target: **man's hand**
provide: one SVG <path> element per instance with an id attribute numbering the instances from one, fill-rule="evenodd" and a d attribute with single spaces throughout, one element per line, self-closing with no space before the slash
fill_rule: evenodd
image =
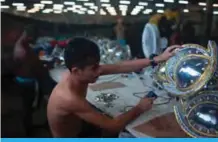
<path id="1" fill-rule="evenodd" d="M 142 112 L 144 112 L 150 110 L 152 107 L 153 102 L 154 98 L 142 98 L 139 103 L 136 107 Z"/>
<path id="2" fill-rule="evenodd" d="M 183 47 L 178 45 L 174 45 L 169 47 L 162 53 L 162 54 L 154 58 L 154 59 L 157 63 L 166 61 L 171 57 L 175 55 L 176 51 L 176 49 Z"/>
<path id="3" fill-rule="evenodd" d="M 22 44 L 22 42 L 23 42 L 27 39 L 27 35 L 26 31 L 23 31 L 23 32 L 20 37 L 17 41 L 16 44 Z"/>

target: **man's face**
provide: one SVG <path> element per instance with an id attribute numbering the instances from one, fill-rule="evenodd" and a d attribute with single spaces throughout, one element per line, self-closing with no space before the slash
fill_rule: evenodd
<path id="1" fill-rule="evenodd" d="M 78 69 L 78 75 L 79 79 L 83 82 L 90 83 L 94 83 L 98 78 L 100 74 L 100 68 L 99 63 L 95 63 L 97 64 L 87 66 L 87 67 L 82 68 L 84 69 Z"/>

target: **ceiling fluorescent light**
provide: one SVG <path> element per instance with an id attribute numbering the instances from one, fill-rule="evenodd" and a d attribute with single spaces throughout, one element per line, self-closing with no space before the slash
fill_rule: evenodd
<path id="1" fill-rule="evenodd" d="M 34 4 L 34 7 L 38 7 L 42 9 L 42 7 L 43 9 L 45 5 L 43 4 Z"/>
<path id="2" fill-rule="evenodd" d="M 123 7 L 127 8 L 129 6 L 127 5 L 119 5 L 119 7 L 125 8 Z"/>
<path id="3" fill-rule="evenodd" d="M 19 11 L 25 11 L 27 9 L 25 8 L 20 8 L 15 10 Z"/>
<path id="4" fill-rule="evenodd" d="M 189 2 L 188 1 L 180 0 L 179 3 L 180 4 L 188 4 Z"/>
<path id="5" fill-rule="evenodd" d="M 108 11 L 111 15 L 115 15 L 116 13 L 117 12 L 113 9 L 107 9 Z"/>
<path id="6" fill-rule="evenodd" d="M 164 2 L 169 3 L 174 3 L 174 0 L 164 0 Z"/>
<path id="7" fill-rule="evenodd" d="M 164 10 L 157 10 L 157 13 L 164 13 Z"/>
<path id="8" fill-rule="evenodd" d="M 0 2 L 5 2 L 5 0 L 0 0 Z"/>
<path id="9" fill-rule="evenodd" d="M 134 9 L 131 13 L 131 15 L 136 15 L 140 12 L 137 11 L 134 11 Z"/>
<path id="10" fill-rule="evenodd" d="M 160 3 L 156 3 L 155 6 L 158 7 L 164 7 L 164 4 Z"/>
<path id="11" fill-rule="evenodd" d="M 114 7 L 106 7 L 106 9 L 111 10 L 115 10 Z"/>
<path id="12" fill-rule="evenodd" d="M 109 0 L 100 0 L 100 2 L 104 2 L 107 3 L 111 1 Z"/>
<path id="13" fill-rule="evenodd" d="M 135 8 L 137 7 L 137 6 L 132 10 L 131 15 L 136 15 L 142 10 L 140 9 Z"/>
<path id="14" fill-rule="evenodd" d="M 49 13 L 53 11 L 52 9 L 46 9 L 41 12 L 43 13 Z"/>
<path id="15" fill-rule="evenodd" d="M 201 2 L 197 3 L 201 6 L 206 6 L 206 3 Z"/>
<path id="16" fill-rule="evenodd" d="M 138 5 L 145 6 L 149 5 L 148 4 L 147 2 L 139 2 Z"/>
<path id="17" fill-rule="evenodd" d="M 53 4 L 53 1 L 42 1 L 39 3 L 46 4 Z"/>
<path id="18" fill-rule="evenodd" d="M 93 9 L 96 11 L 98 11 L 98 7 L 96 6 L 92 6 L 88 8 Z"/>
<path id="19" fill-rule="evenodd" d="M 94 3 L 84 3 L 84 6 L 94 6 Z"/>
<path id="20" fill-rule="evenodd" d="M 81 7 L 80 10 L 83 11 L 87 11 L 87 8 L 83 7 Z"/>
<path id="21" fill-rule="evenodd" d="M 100 15 L 106 15 L 106 12 L 102 9 L 100 9 Z"/>
<path id="22" fill-rule="evenodd" d="M 36 13 L 36 11 L 27 10 L 29 11 L 26 12 L 31 13 Z"/>
<path id="23" fill-rule="evenodd" d="M 130 4 L 132 2 L 128 1 L 121 0 L 120 3 L 121 4 Z"/>
<path id="24" fill-rule="evenodd" d="M 86 2 L 90 0 L 78 0 L 76 1 L 81 1 Z"/>
<path id="25" fill-rule="evenodd" d="M 122 16 L 126 16 L 127 14 L 127 12 L 122 12 L 121 14 Z"/>
<path id="26" fill-rule="evenodd" d="M 188 13 L 190 11 L 188 9 L 184 9 L 183 11 L 184 13 Z"/>
<path id="27" fill-rule="evenodd" d="M 77 11 L 77 14 L 82 15 L 86 13 L 83 11 Z"/>
<path id="28" fill-rule="evenodd" d="M 218 4 L 213 4 L 213 7 L 218 7 Z"/>
<path id="29" fill-rule="evenodd" d="M 0 5 L 0 8 L 3 9 L 8 9 L 10 7 L 6 5 Z"/>
<path id="30" fill-rule="evenodd" d="M 145 7 L 143 6 L 135 6 L 136 9 L 143 9 Z"/>
<path id="31" fill-rule="evenodd" d="M 107 8 L 107 10 L 111 12 L 116 10 L 112 8 Z"/>
<path id="32" fill-rule="evenodd" d="M 218 15 L 218 11 L 214 11 L 213 13 L 214 15 Z"/>
<path id="33" fill-rule="evenodd" d="M 94 15 L 95 13 L 95 11 L 91 10 L 89 10 L 86 12 L 90 15 Z"/>
<path id="34" fill-rule="evenodd" d="M 100 5 L 103 7 L 110 7 L 112 5 L 110 4 L 104 3 Z"/>
<path id="35" fill-rule="evenodd" d="M 66 1 L 65 0 L 64 5 L 74 5 L 76 3 L 74 2 Z"/>
<path id="36" fill-rule="evenodd" d="M 54 4 L 53 7 L 53 9 L 62 9 L 64 6 L 61 4 Z"/>
<path id="37" fill-rule="evenodd" d="M 17 9 L 17 11 L 25 11 L 26 9 L 26 7 L 24 6 L 18 6 Z"/>
<path id="38" fill-rule="evenodd" d="M 22 3 L 12 3 L 12 6 L 24 6 L 24 4 Z"/>
<path id="39" fill-rule="evenodd" d="M 68 7 L 67 10 L 73 11 L 75 9 L 72 7 Z"/>
<path id="40" fill-rule="evenodd" d="M 118 14 L 116 13 L 109 13 L 113 16 L 116 16 Z"/>
<path id="41" fill-rule="evenodd" d="M 72 7 L 77 8 L 82 8 L 82 5 L 75 5 Z"/>
<path id="42" fill-rule="evenodd" d="M 147 9 L 142 13 L 147 14 L 148 14 L 152 12 L 154 11 L 151 9 Z"/>
<path id="43" fill-rule="evenodd" d="M 37 10 L 33 8 L 27 11 L 29 13 L 36 13 Z"/>
<path id="44" fill-rule="evenodd" d="M 119 8 L 121 12 L 122 11 L 127 11 L 129 9 L 127 8 Z"/>
<path id="45" fill-rule="evenodd" d="M 56 12 L 56 10 L 52 13 L 59 14 L 63 12 L 59 10 L 57 10 Z"/>

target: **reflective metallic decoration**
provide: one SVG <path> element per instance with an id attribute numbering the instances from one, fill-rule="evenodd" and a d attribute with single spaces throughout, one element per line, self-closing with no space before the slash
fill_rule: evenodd
<path id="1" fill-rule="evenodd" d="M 98 102 L 104 103 L 106 107 L 113 107 L 112 102 L 120 97 L 115 94 L 111 93 L 101 93 L 100 95 L 96 96 L 95 101 Z"/>
<path id="2" fill-rule="evenodd" d="M 176 96 L 180 98 L 180 102 L 174 107 L 174 112 L 178 122 L 182 129 L 188 134 L 193 137 L 218 137 L 218 73 L 217 62 L 218 58 L 217 53 L 217 46 L 215 42 L 209 41 L 207 48 L 194 44 L 189 44 L 183 45 L 183 48 L 177 50 L 176 55 L 168 60 L 168 61 L 158 66 L 153 72 L 153 78 L 155 82 L 161 87 L 172 95 Z"/>
<path id="3" fill-rule="evenodd" d="M 54 58 L 56 58 L 62 61 L 64 61 L 64 49 L 61 48 L 57 46 L 53 49 L 51 56 Z"/>
<path id="4" fill-rule="evenodd" d="M 93 39 L 98 45 L 100 49 L 101 60 L 101 64 L 112 64 L 125 60 L 129 60 L 131 58 L 131 54 L 130 47 L 128 45 L 124 46 L 122 46 L 116 41 L 110 40 L 105 38 L 101 39 L 93 38 Z"/>
<path id="5" fill-rule="evenodd" d="M 168 92 L 173 95 L 181 97 L 187 97 L 194 94 L 198 91 L 202 89 L 211 79 L 215 74 L 217 63 L 217 47 L 214 41 L 209 41 L 207 49 L 199 45 L 195 44 L 189 44 L 183 45 L 183 48 L 177 50 L 176 55 L 171 58 L 166 62 L 160 65 L 155 69 L 154 68 L 153 77 L 155 83 L 159 84 L 161 88 L 165 89 Z"/>
<path id="6" fill-rule="evenodd" d="M 95 42 L 99 47 L 100 51 L 100 63 L 103 64 L 111 64 L 118 63 L 118 62 L 131 59 L 131 53 L 130 48 L 128 45 L 124 46 L 121 45 L 116 41 L 111 40 L 106 38 L 90 37 L 83 37 Z M 63 63 L 64 65 L 64 49 L 60 48 L 61 47 L 56 46 L 53 50 L 50 56 L 53 58 L 59 59 L 62 65 Z"/>
<path id="7" fill-rule="evenodd" d="M 185 100 L 181 100 L 179 104 L 174 107 L 174 112 L 177 120 L 182 129 L 188 134 L 193 137 L 218 137 L 218 91 L 204 91 L 194 95 L 193 97 Z"/>

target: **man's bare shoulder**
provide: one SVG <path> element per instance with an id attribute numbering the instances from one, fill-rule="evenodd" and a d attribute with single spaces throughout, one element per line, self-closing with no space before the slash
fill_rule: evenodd
<path id="1" fill-rule="evenodd" d="M 51 101 L 55 101 L 57 105 L 58 104 L 62 106 L 61 107 L 68 111 L 74 112 L 75 111 L 79 111 L 84 108 L 85 105 L 89 103 L 87 101 L 86 99 L 79 96 L 81 94 L 77 94 L 69 89 L 61 86 L 57 85 L 53 91 L 51 95 Z"/>

